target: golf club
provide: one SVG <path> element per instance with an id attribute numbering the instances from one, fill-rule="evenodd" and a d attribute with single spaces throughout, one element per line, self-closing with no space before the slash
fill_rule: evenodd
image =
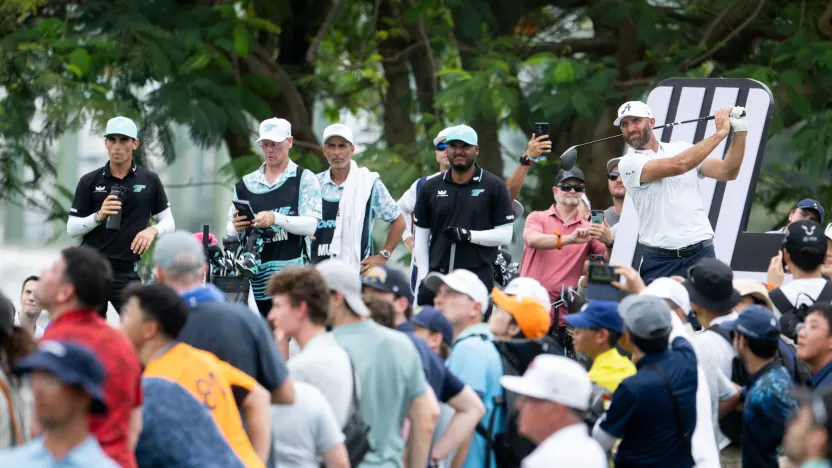
<path id="1" fill-rule="evenodd" d="M 256 258 L 254 254 L 247 252 L 243 252 L 236 260 L 236 266 L 238 270 L 240 275 L 245 276 L 252 276 L 257 273 L 258 267 L 258 263 Z"/>
<path id="2" fill-rule="evenodd" d="M 567 171 L 573 168 L 577 159 L 577 148 L 601 142 L 623 137 L 622 133 L 619 134 L 588 142 L 572 146 L 565 151 L 561 156 L 561 168 Z M 696 122 L 713 120 L 716 117 L 712 115 L 704 117 L 678 122 L 673 122 L 654 127 L 653 130 L 684 124 L 692 123 Z M 745 111 L 742 112 L 741 117 L 746 115 Z"/>

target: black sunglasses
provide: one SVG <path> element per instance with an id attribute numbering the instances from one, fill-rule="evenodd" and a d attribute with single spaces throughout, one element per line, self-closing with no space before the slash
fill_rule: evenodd
<path id="1" fill-rule="evenodd" d="M 118 142 L 123 144 L 127 144 L 133 141 L 133 138 L 128 137 L 124 136 L 120 137 L 112 136 L 106 136 L 107 140 L 111 143 L 114 143 Z"/>
<path id="2" fill-rule="evenodd" d="M 584 186 L 582 185 L 577 184 L 573 185 L 568 184 L 564 184 L 559 186 L 559 189 L 565 192 L 569 192 L 573 190 L 577 193 L 583 192 L 584 190 Z"/>
<path id="3" fill-rule="evenodd" d="M 611 171 L 608 175 L 608 179 L 611 181 L 615 181 L 616 180 L 620 177 L 620 173 Z"/>
<path id="4" fill-rule="evenodd" d="M 447 144 L 444 142 L 436 145 L 436 150 L 439 151 L 445 151 L 447 147 Z"/>

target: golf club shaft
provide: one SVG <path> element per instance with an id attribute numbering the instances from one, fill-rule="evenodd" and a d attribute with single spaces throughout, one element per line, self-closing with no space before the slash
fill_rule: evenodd
<path id="1" fill-rule="evenodd" d="M 712 115 L 713 116 L 709 116 L 683 121 L 667 123 L 659 126 L 655 126 L 652 130 L 663 129 L 661 128 L 672 127 L 678 125 L 703 121 L 713 120 L 716 117 Z M 623 137 L 622 133 L 617 134 L 597 140 L 585 143 L 574 145 L 573 148 L 576 148 L 584 146 L 598 143 L 618 138 Z"/>
<path id="2" fill-rule="evenodd" d="M 449 265 L 449 269 L 448 273 L 452 272 L 454 269 L 455 257 L 456 253 L 457 243 L 455 242 L 451 244 L 450 256 Z"/>

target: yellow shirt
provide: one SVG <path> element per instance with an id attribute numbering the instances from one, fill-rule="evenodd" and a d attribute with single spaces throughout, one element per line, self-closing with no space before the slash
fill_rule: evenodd
<path id="1" fill-rule="evenodd" d="M 621 381 L 635 374 L 637 369 L 632 362 L 620 354 L 616 348 L 612 348 L 596 357 L 588 374 L 590 380 L 614 393 Z"/>
<path id="2" fill-rule="evenodd" d="M 210 411 L 214 420 L 236 454 L 247 468 L 266 468 L 263 463 L 256 454 L 245 431 L 232 391 L 232 386 L 242 388 L 251 391 L 257 384 L 253 378 L 209 353 L 179 342 L 174 346 L 147 364 L 142 376 L 166 379 L 177 383 L 186 389 Z"/>

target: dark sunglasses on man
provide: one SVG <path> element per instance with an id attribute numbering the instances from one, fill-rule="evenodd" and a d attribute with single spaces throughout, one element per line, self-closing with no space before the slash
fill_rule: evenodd
<path id="1" fill-rule="evenodd" d="M 435 148 L 436 148 L 436 151 L 445 151 L 447 147 L 446 143 L 444 142 L 437 144 Z"/>
<path id="2" fill-rule="evenodd" d="M 564 184 L 559 186 L 559 189 L 565 192 L 569 192 L 573 190 L 577 193 L 580 193 L 584 191 L 584 186 L 579 184 L 569 185 L 571 184 Z"/>
<path id="3" fill-rule="evenodd" d="M 611 181 L 615 181 L 620 177 L 620 173 L 619 172 L 611 171 L 608 174 L 608 179 Z"/>

